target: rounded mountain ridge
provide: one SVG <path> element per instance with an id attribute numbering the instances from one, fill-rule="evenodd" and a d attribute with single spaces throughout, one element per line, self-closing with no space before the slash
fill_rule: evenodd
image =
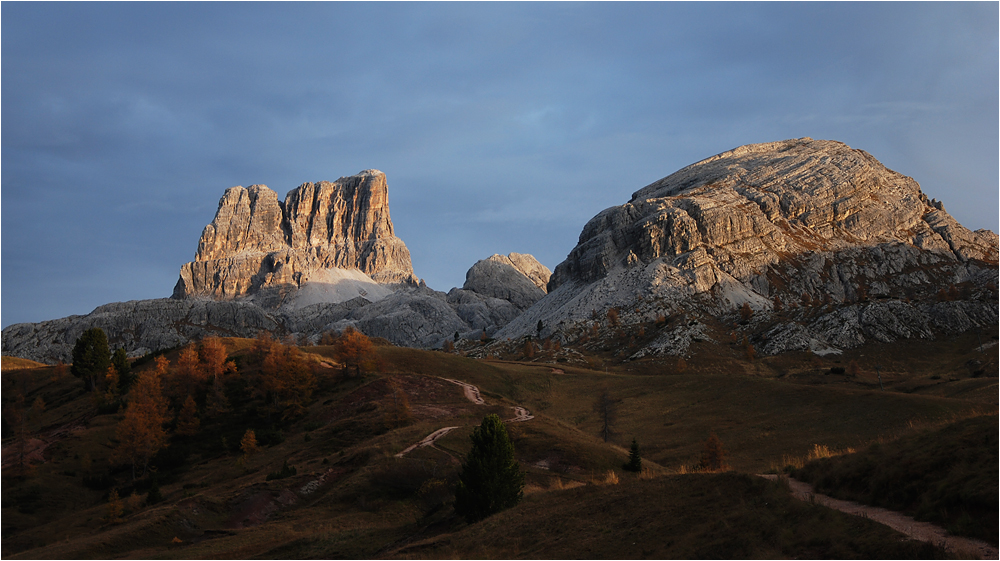
<path id="1" fill-rule="evenodd" d="M 614 267 L 647 263 L 660 258 L 712 259 L 722 270 L 743 281 L 763 273 L 768 266 L 791 256 L 818 251 L 839 251 L 882 244 L 903 244 L 961 261 L 974 260 L 997 263 L 997 235 L 985 230 L 971 232 L 956 222 L 937 201 L 927 199 L 914 179 L 890 170 L 865 151 L 853 149 L 841 142 L 803 138 L 742 146 L 694 163 L 633 193 L 629 203 L 604 210 L 588 222 L 567 259 L 556 268 L 548 288 L 550 292 L 569 280 L 589 282 L 602 278 Z"/>

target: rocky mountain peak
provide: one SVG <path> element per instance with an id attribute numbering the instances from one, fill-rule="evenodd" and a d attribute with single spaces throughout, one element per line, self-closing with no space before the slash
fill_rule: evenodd
<path id="1" fill-rule="evenodd" d="M 226 299 L 253 294 L 265 289 L 296 288 L 309 280 L 311 274 L 326 269 L 357 269 L 380 283 L 416 283 L 408 250 L 402 240 L 395 237 L 389 211 L 386 178 L 379 170 L 366 170 L 361 173 L 332 182 L 305 183 L 287 193 L 283 202 L 276 193 L 264 185 L 228 188 L 221 199 L 215 218 L 202 232 L 194 261 L 182 266 L 173 297 L 205 296 Z"/>
<path id="2" fill-rule="evenodd" d="M 507 255 L 495 254 L 474 264 L 467 273 L 463 289 L 485 296 L 509 301 L 520 309 L 526 309 L 546 295 L 546 288 L 551 272 L 530 254 L 511 253 Z"/>
<path id="3" fill-rule="evenodd" d="M 743 146 L 697 162 L 635 192 L 627 203 L 601 211 L 584 226 L 577 245 L 550 277 L 548 295 L 498 333 L 498 339 L 530 334 L 539 320 L 570 334 L 582 331 L 609 308 L 619 309 L 622 323 L 643 324 L 665 317 L 686 316 L 740 319 L 736 311 L 746 304 L 757 318 L 779 323 L 757 343 L 767 353 L 793 349 L 851 347 L 872 339 L 888 342 L 900 337 L 931 336 L 937 330 L 955 332 L 996 322 L 998 234 L 987 230 L 969 231 L 948 214 L 940 202 L 928 199 L 914 179 L 888 169 L 868 153 L 837 142 L 804 138 Z M 689 342 L 706 338 L 697 319 L 692 318 L 636 353 L 685 353 Z M 942 290 L 969 295 L 964 300 L 941 294 Z"/>
<path id="4" fill-rule="evenodd" d="M 942 204 L 927 199 L 913 179 L 888 169 L 869 154 L 838 142 L 806 138 L 743 146 L 697 162 L 635 192 L 627 204 L 602 211 L 584 227 L 577 246 L 552 275 L 549 292 L 568 280 L 594 281 L 616 266 L 626 267 L 663 258 L 699 262 L 704 254 L 722 270 L 743 281 L 749 281 L 770 266 L 794 255 L 896 244 L 932 252 L 938 259 L 997 263 L 997 234 L 988 231 L 970 232 L 945 212 Z"/>

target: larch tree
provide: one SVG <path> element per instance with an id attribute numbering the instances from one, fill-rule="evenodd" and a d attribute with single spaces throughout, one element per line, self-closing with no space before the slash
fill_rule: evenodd
<path id="1" fill-rule="evenodd" d="M 711 433 L 710 437 L 705 443 L 701 458 L 700 466 L 703 470 L 710 471 L 719 471 L 727 468 L 725 460 L 725 453 L 721 441 L 715 433 Z"/>
<path id="2" fill-rule="evenodd" d="M 376 354 L 374 346 L 369 338 L 349 325 L 337 339 L 334 345 L 334 358 L 343 364 L 346 373 L 353 369 L 356 375 L 360 376 L 363 368 L 368 369 L 374 365 L 376 358 Z"/>
<path id="3" fill-rule="evenodd" d="M 144 476 L 151 460 L 159 450 L 166 446 L 167 434 L 163 427 L 168 415 L 167 402 L 162 393 L 161 377 L 167 372 L 170 363 L 164 356 L 158 356 L 154 369 L 144 372 L 138 379 L 128 396 L 128 403 L 123 416 L 116 429 L 116 438 L 118 442 L 110 457 L 111 462 L 117 464 L 129 464 L 132 469 L 132 480 L 136 480 L 138 468 L 142 468 L 140 476 Z"/>
<path id="4" fill-rule="evenodd" d="M 617 421 L 617 404 L 616 400 L 612 398 L 608 390 L 604 390 L 594 405 L 594 410 L 597 414 L 601 426 L 599 430 L 599 435 L 603 438 L 604 442 L 608 442 L 616 433 L 615 428 Z"/>
<path id="5" fill-rule="evenodd" d="M 193 397 L 188 395 L 177 415 L 176 434 L 184 436 L 190 436 L 196 434 L 200 427 L 200 421 L 197 415 L 197 406 Z"/>

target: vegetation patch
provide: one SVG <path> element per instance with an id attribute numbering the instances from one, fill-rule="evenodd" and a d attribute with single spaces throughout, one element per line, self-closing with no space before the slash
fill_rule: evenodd
<path id="1" fill-rule="evenodd" d="M 812 483 L 817 491 L 831 496 L 904 512 L 919 520 L 932 522 L 944 526 L 954 534 L 978 538 L 998 544 L 998 524 L 998 423 L 995 414 L 961 420 L 936 430 L 930 430 L 882 444 L 877 443 L 860 452 L 817 460 L 791 472 L 795 478 Z"/>

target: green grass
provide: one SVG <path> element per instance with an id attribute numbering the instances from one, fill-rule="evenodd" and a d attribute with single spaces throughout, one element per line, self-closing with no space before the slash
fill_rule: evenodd
<path id="1" fill-rule="evenodd" d="M 814 461 L 792 472 L 795 477 L 813 483 L 817 491 L 834 496 L 908 513 L 920 520 L 929 521 L 945 527 L 952 533 L 981 539 L 998 544 L 998 462 L 998 423 L 995 414 L 962 420 L 935 430 L 930 430 L 882 444 L 875 444 L 857 453 Z"/>

